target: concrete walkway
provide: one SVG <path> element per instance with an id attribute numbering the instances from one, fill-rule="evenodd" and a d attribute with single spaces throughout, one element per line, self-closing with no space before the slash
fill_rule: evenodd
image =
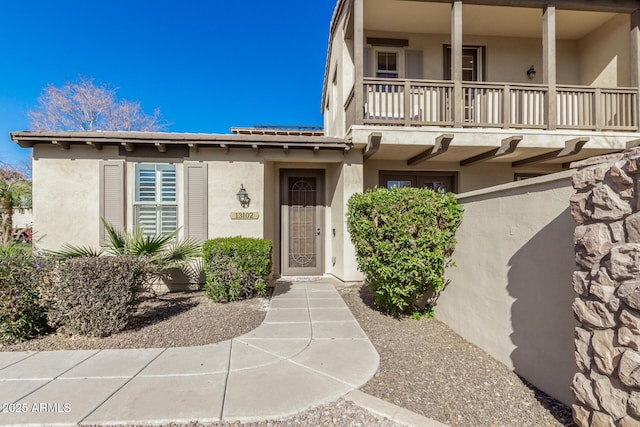
<path id="1" fill-rule="evenodd" d="M 379 355 L 328 278 L 320 281 L 277 284 L 264 323 L 252 332 L 229 341 L 198 347 L 157 349 L 104 350 L 41 352 L 3 352 L 0 356 L 0 425 L 150 424 L 173 422 L 248 421 L 285 417 L 334 400 L 365 384 L 378 371 Z"/>

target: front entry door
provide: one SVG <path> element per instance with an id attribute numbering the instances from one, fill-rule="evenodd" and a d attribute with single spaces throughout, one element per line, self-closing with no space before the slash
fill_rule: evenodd
<path id="1" fill-rule="evenodd" d="M 318 275 L 323 273 L 324 207 L 324 170 L 281 170 L 281 177 L 281 259 L 283 275 Z"/>

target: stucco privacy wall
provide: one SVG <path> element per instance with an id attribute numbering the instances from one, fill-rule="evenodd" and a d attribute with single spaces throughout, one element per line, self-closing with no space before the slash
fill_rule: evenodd
<path id="1" fill-rule="evenodd" d="M 571 199 L 572 214 L 579 224 L 575 230 L 575 258 L 578 268 L 573 277 L 573 286 L 578 295 L 572 307 L 581 324 L 575 332 L 576 359 L 579 372 L 575 375 L 572 388 L 575 394 L 574 417 L 579 426 L 640 426 L 640 216 L 638 188 L 640 173 L 640 148 L 635 148 L 624 153 L 594 158 L 578 163 L 582 167 L 574 176 L 573 184 L 577 193 Z"/>
<path id="2" fill-rule="evenodd" d="M 575 224 L 569 212 L 569 199 L 573 192 L 571 185 L 572 171 L 569 171 L 458 195 L 458 199 L 465 209 L 462 223 L 456 235 L 458 241 L 454 255 L 457 266 L 447 269 L 445 275 L 450 282 L 439 299 L 435 308 L 436 316 L 469 341 L 477 345 L 524 377 L 537 387 L 566 404 L 573 402 L 570 386 L 575 366 L 573 346 L 573 334 L 576 323 L 571 312 L 573 297 L 570 283 L 574 267 L 572 237 Z"/>

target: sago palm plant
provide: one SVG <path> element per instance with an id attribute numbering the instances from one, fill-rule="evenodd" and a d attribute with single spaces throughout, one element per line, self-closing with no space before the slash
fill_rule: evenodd
<path id="1" fill-rule="evenodd" d="M 104 255 L 121 256 L 145 256 L 160 274 L 172 268 L 182 268 L 187 266 L 195 259 L 199 257 L 201 252 L 200 245 L 196 240 L 190 238 L 182 239 L 177 239 L 178 229 L 171 233 L 164 235 L 145 236 L 142 229 L 138 228 L 129 234 L 115 227 L 102 218 L 108 240 L 107 245 L 98 249 L 92 247 L 71 245 L 66 243 L 57 251 L 44 251 L 45 256 L 58 260 L 79 257 L 95 257 Z"/>

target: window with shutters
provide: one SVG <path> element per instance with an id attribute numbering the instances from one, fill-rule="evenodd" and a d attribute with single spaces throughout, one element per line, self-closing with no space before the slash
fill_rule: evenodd
<path id="1" fill-rule="evenodd" d="M 145 236 L 168 234 L 178 229 L 178 218 L 177 181 L 176 164 L 136 164 L 135 171 L 135 199 L 134 204 L 135 226 L 141 228 Z"/>

